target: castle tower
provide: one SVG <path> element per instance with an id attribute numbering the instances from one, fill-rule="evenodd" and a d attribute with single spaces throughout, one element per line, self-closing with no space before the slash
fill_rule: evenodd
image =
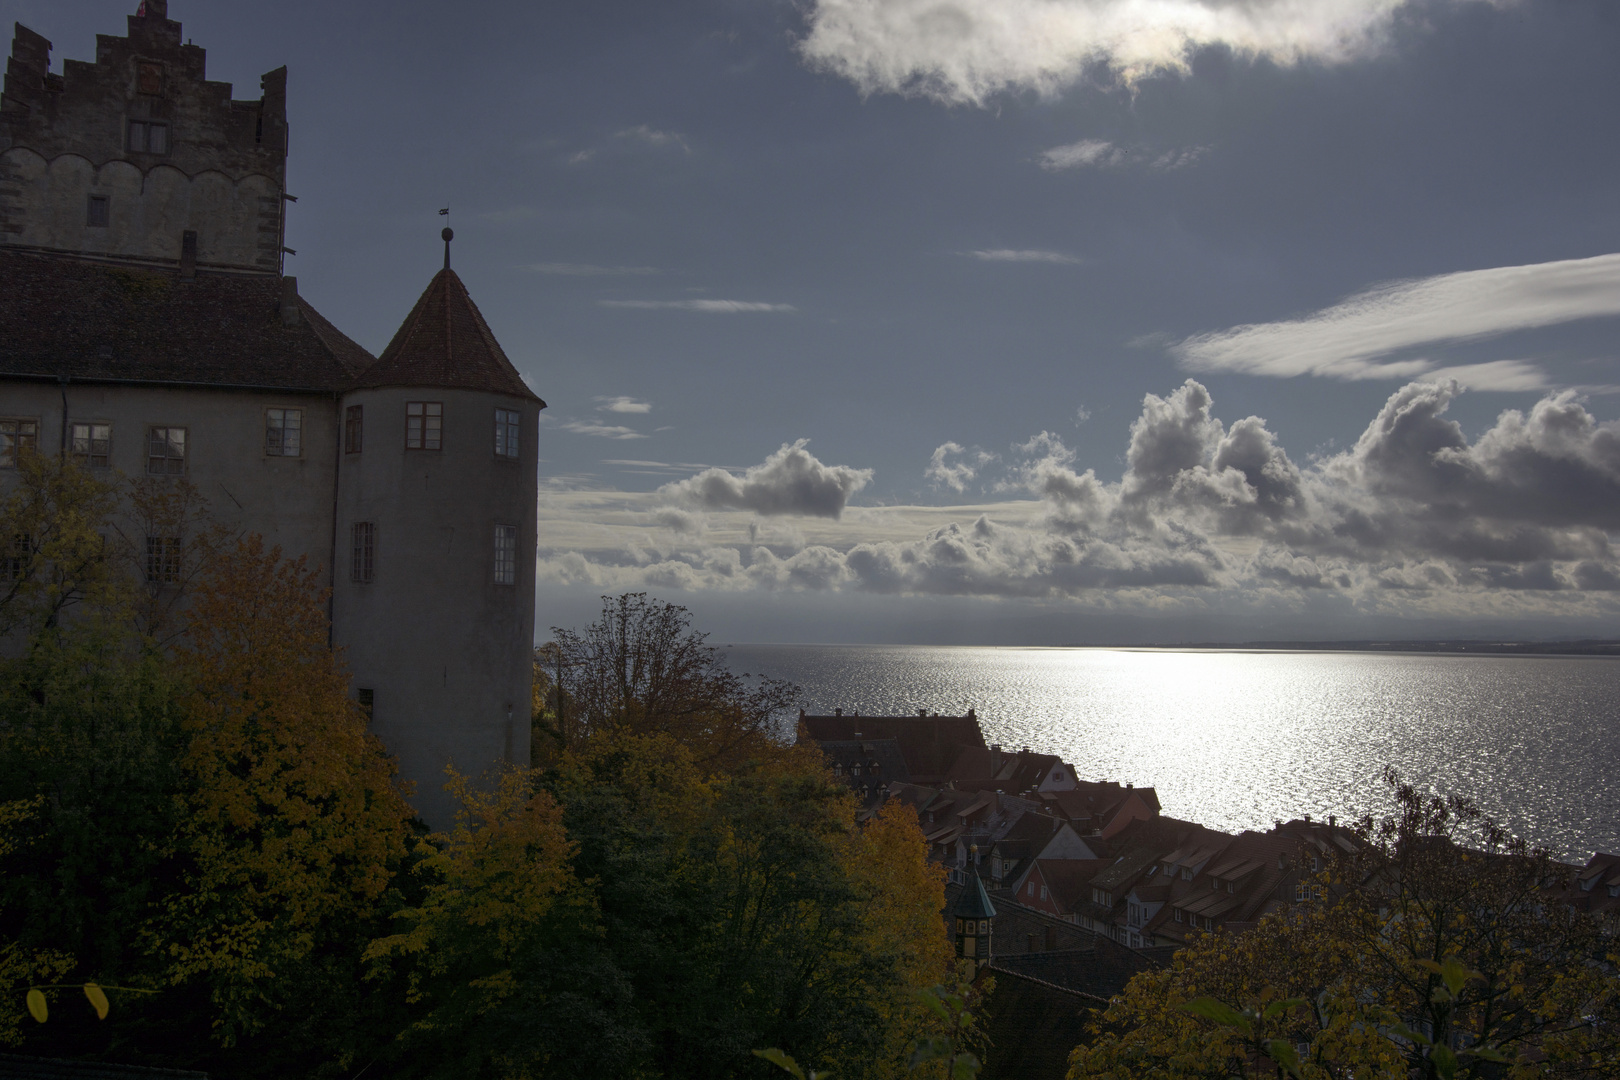
<path id="1" fill-rule="evenodd" d="M 146 0 L 138 14 L 128 18 L 128 36 L 98 35 L 95 62 L 65 61 L 61 75 L 49 72 L 50 41 L 17 23 L 0 106 L 0 248 L 108 259 L 194 273 L 197 268 L 277 274 L 282 267 L 284 187 L 288 136 L 285 112 L 286 68 L 262 76 L 260 100 L 232 100 L 230 84 L 205 80 L 205 50 L 182 42 L 181 23 L 167 19 L 167 0 Z"/>
<path id="2" fill-rule="evenodd" d="M 538 415 L 545 405 L 522 381 L 457 275 L 451 269 L 436 274 L 384 352 L 340 399 L 342 435 L 336 518 L 338 562 L 334 594 L 334 631 L 344 646 L 358 696 L 372 710 L 374 730 L 399 758 L 402 776 L 416 784 L 415 806 L 432 825 L 443 829 L 453 820 L 454 806 L 443 789 L 447 764 L 474 778 L 499 761 L 528 763 L 531 702 Z"/>

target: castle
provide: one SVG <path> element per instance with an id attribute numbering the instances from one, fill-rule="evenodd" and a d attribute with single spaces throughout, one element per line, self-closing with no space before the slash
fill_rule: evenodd
<path id="1" fill-rule="evenodd" d="M 447 229 L 444 262 L 381 355 L 374 357 L 317 313 L 283 272 L 286 154 L 285 67 L 263 75 L 259 100 L 233 100 L 229 84 L 205 80 L 204 49 L 185 43 L 163 0 L 144 0 L 123 37 L 98 34 L 95 62 L 66 61 L 60 74 L 49 72 L 50 41 L 18 24 L 0 98 L 0 485 L 22 446 L 71 455 L 94 470 L 189 481 L 224 523 L 328 569 L 334 642 L 345 649 L 356 697 L 416 791 L 416 807 L 435 827 L 447 825 L 453 809 L 442 789 L 446 764 L 474 776 L 501 761 L 528 761 L 532 666 L 539 397 L 527 387 L 451 267 Z M 145 536 L 146 580 L 161 589 L 175 573 L 176 536 Z"/>

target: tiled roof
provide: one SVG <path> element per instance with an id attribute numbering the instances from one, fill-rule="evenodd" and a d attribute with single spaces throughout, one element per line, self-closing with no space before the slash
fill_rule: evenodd
<path id="1" fill-rule="evenodd" d="M 92 261 L 0 250 L 0 375 L 95 381 L 149 382 L 330 392 L 344 388 L 358 371 L 372 362 L 371 356 L 300 299 L 301 318 L 286 326 L 280 315 L 282 279 L 272 275 L 227 274 L 199 270 L 193 278 L 182 278 L 178 271 L 126 267 Z"/>
<path id="2" fill-rule="evenodd" d="M 355 385 L 362 387 L 411 386 L 455 388 L 486 391 L 539 401 L 510 362 L 458 276 L 447 268 L 436 274 L 380 357 L 361 374 Z"/>
<path id="3" fill-rule="evenodd" d="M 913 781 L 920 782 L 942 778 L 963 747 L 986 745 L 975 712 L 971 708 L 965 716 L 918 715 L 914 716 L 862 716 L 858 714 L 810 715 L 801 712 L 799 721 L 807 737 L 816 741 L 845 741 L 857 738 L 893 738 L 898 742 Z"/>
<path id="4" fill-rule="evenodd" d="M 1012 970 L 992 966 L 987 973 L 995 979 L 995 987 L 984 1003 L 985 1020 L 984 1029 L 989 1043 L 980 1080 L 1061 1080 L 1067 1073 L 1069 1052 L 1086 1039 L 1091 1010 L 1103 1004 L 1097 999 Z"/>

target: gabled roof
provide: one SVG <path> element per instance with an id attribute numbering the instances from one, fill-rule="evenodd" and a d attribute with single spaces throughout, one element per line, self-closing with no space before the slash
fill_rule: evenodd
<path id="1" fill-rule="evenodd" d="M 0 376 L 329 392 L 340 390 L 374 359 L 299 297 L 300 318 L 286 323 L 281 316 L 283 280 L 276 276 L 197 271 L 194 278 L 182 278 L 177 269 L 153 269 L 0 250 Z"/>
<path id="2" fill-rule="evenodd" d="M 480 390 L 544 403 L 531 391 L 505 354 L 458 276 L 447 267 L 435 275 L 381 356 L 356 379 L 356 387 L 414 386 Z"/>

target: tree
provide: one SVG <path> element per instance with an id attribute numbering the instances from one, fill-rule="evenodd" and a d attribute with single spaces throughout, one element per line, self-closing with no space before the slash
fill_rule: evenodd
<path id="1" fill-rule="evenodd" d="M 1331 902 L 1309 902 L 1269 915 L 1252 931 L 1201 936 L 1179 954 L 1171 968 L 1138 975 L 1101 1016 L 1096 1039 L 1075 1051 L 1070 1077 L 1243 1077 L 1292 1073 L 1305 1079 L 1421 1076 L 1425 1080 L 1504 1076 L 1615 1076 L 1620 995 L 1614 927 L 1563 902 L 1569 868 L 1509 837 L 1467 800 L 1424 795 L 1390 771 L 1385 776 L 1395 805 L 1391 814 L 1359 822 L 1354 850 L 1332 860 L 1320 878 Z"/>
<path id="2" fill-rule="evenodd" d="M 148 935 L 165 959 L 166 976 L 175 985 L 202 978 L 210 988 L 221 1037 L 227 1044 L 264 1026 L 266 1015 L 308 1009 L 312 982 L 329 992 L 357 974 L 358 934 L 391 882 L 394 867 L 404 854 L 412 813 L 394 779 L 395 768 L 347 692 L 347 674 L 329 645 L 324 592 L 303 558 L 288 561 L 253 535 L 216 561 L 197 587 L 177 661 L 188 686 L 186 705 L 186 809 L 175 840 L 185 873 Z"/>
<path id="3" fill-rule="evenodd" d="M 81 607 L 115 618 L 127 612 L 131 597 L 129 579 L 122 565 L 110 521 L 120 501 L 117 481 L 99 477 L 66 456 L 46 456 L 24 447 L 17 449 L 15 482 L 0 500 L 0 637 L 18 633 L 31 642 L 60 626 L 65 612 Z"/>
<path id="4" fill-rule="evenodd" d="M 699 765 L 724 767 L 775 754 L 786 739 L 773 725 L 775 715 L 795 702 L 799 689 L 786 681 L 736 675 L 726 667 L 720 650 L 706 644 L 706 635 L 692 630 L 689 610 L 635 593 L 604 598 L 601 618 L 580 632 L 554 628 L 560 705 L 556 722 L 562 746 L 571 750 L 595 734 L 623 732 L 670 736 L 690 748 Z"/>
<path id="5" fill-rule="evenodd" d="M 462 805 L 453 830 L 421 842 L 413 873 L 425 883 L 420 901 L 394 915 L 401 930 L 372 942 L 365 951 L 373 979 L 404 978 L 409 1021 L 387 1053 L 390 1074 L 409 1076 L 621 1076 L 630 1056 L 614 1031 L 615 1012 L 628 996 L 610 966 L 601 963 L 600 928 L 591 899 L 571 870 L 574 847 L 563 828 L 562 809 L 547 792 L 535 791 L 529 770 L 512 769 L 502 774 L 494 791 L 475 791 L 462 776 L 452 776 L 451 789 Z"/>

